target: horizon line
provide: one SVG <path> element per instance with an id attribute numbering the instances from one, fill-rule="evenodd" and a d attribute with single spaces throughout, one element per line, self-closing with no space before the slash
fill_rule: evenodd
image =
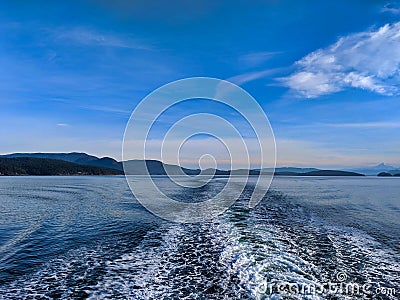
<path id="1" fill-rule="evenodd" d="M 300 163 L 301 165 L 292 164 L 294 165 L 281 164 L 276 164 L 275 168 L 298 168 L 302 169 L 313 168 L 317 169 L 320 168 L 350 168 L 354 169 L 371 168 L 377 167 L 381 165 L 389 167 L 396 169 L 400 168 L 400 163 L 396 164 L 398 166 L 388 165 L 382 161 L 379 162 L 371 163 L 371 165 L 332 165 L 328 166 L 318 165 L 314 166 L 310 165 L 305 165 Z M 0 153 L 0 156 L 4 156 L 18 154 L 84 154 L 90 156 L 96 157 L 98 159 L 110 158 L 118 162 L 123 162 L 123 160 L 119 160 L 114 157 L 108 155 L 104 156 L 99 156 L 85 152 L 81 151 L 59 152 L 43 152 L 20 152 L 4 153 Z M 158 161 L 164 164 L 176 165 L 184 168 L 191 169 L 194 167 L 190 167 L 183 165 L 179 165 L 172 163 L 163 161 L 159 159 L 154 158 L 144 159 L 144 160 L 149 161 Z M 223 168 L 217 170 L 227 171 L 233 169 L 221 169 Z M 142 159 L 132 158 L 131 160 L 137 160 L 141 161 Z M 257 168 L 248 168 L 248 170 L 257 170 Z M 238 168 L 241 169 L 247 169 L 245 168 Z M 200 167 L 195 169 L 201 169 Z M 205 168 L 208 169 L 213 169 L 211 168 Z M 266 169 L 273 168 L 270 167 Z"/>

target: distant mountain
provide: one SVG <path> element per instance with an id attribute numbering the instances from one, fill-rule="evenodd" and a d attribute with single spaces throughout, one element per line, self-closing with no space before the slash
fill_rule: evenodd
<path id="1" fill-rule="evenodd" d="M 123 167 L 122 162 L 119 162 L 112 158 L 108 157 L 104 157 L 102 158 L 97 158 L 96 160 L 92 160 L 85 163 L 83 164 L 88 165 L 102 167 L 104 167 L 118 170 L 122 171 L 123 169 Z"/>
<path id="2" fill-rule="evenodd" d="M 179 175 L 183 172 L 188 175 L 196 175 L 200 173 L 200 170 L 184 168 L 176 165 L 164 164 L 162 162 L 155 160 L 131 160 L 123 162 L 123 167 L 126 174 L 131 175 L 143 175 L 147 174 L 156 175 L 166 175 L 167 173 L 171 175 Z"/>
<path id="3" fill-rule="evenodd" d="M 375 166 L 359 168 L 352 169 L 346 170 L 364 174 L 367 175 L 376 175 L 381 172 L 388 172 L 396 169 L 395 167 L 387 165 L 385 163 L 381 163 Z"/>
<path id="4" fill-rule="evenodd" d="M 70 153 L 16 153 L 4 155 L 0 155 L 0 158 L 13 158 L 24 157 L 39 158 L 43 158 L 56 159 L 74 163 L 85 164 L 92 161 L 98 160 L 99 158 L 95 156 L 89 155 L 85 153 L 72 152 Z"/>
<path id="5" fill-rule="evenodd" d="M 285 174 L 301 173 L 305 173 L 313 171 L 317 171 L 320 169 L 314 168 L 307 168 L 289 167 L 276 167 L 275 170 L 276 173 Z M 266 168 L 261 170 L 263 171 L 261 172 L 270 172 L 274 169 L 271 168 Z"/>
<path id="6" fill-rule="evenodd" d="M 89 166 L 55 159 L 27 157 L 20 157 L 4 158 L 0 158 L 0 175 L 12 176 L 19 175 L 91 175 L 116 175 L 123 174 L 123 172 L 118 170 L 94 166 Z"/>
<path id="7" fill-rule="evenodd" d="M 306 173 L 307 172 L 303 173 L 299 173 L 287 171 L 278 172 L 280 171 L 274 173 L 275 176 L 298 176 Z"/>
<path id="8" fill-rule="evenodd" d="M 119 171 L 115 174 L 121 174 L 124 169 L 123 163 L 119 162 L 112 158 L 108 157 L 99 158 L 85 153 L 80 153 L 74 152 L 72 153 L 16 153 L 4 155 L 0 155 L 0 159 L 21 158 L 54 159 L 59 161 L 61 166 L 65 166 L 60 162 L 68 162 L 85 166 L 104 168 Z M 147 167 L 151 175 L 166 175 L 166 168 L 169 174 L 174 175 L 181 174 L 182 171 L 189 175 L 195 175 L 200 173 L 200 170 L 189 169 L 173 165 L 165 164 L 156 160 L 131 160 L 124 163 L 125 165 L 126 173 L 132 175 L 142 175 L 147 174 L 145 167 Z"/>
<path id="9" fill-rule="evenodd" d="M 98 157 L 86 154 L 86 153 L 73 152 L 71 153 L 16 153 L 4 155 L 0 155 L 0 158 L 17 158 L 21 157 L 40 158 L 44 158 L 60 160 L 85 165 L 95 166 L 108 168 L 115 169 L 121 171 L 123 170 L 121 163 L 112 158 L 108 157 L 98 158 Z"/>
<path id="10" fill-rule="evenodd" d="M 375 169 L 382 170 L 386 170 L 395 169 L 395 167 L 388 165 L 385 164 L 385 163 L 381 163 L 379 164 L 373 168 Z"/>

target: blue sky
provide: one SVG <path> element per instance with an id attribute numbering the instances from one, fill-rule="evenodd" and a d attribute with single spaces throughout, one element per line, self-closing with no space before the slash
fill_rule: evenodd
<path id="1" fill-rule="evenodd" d="M 230 80 L 248 91 L 260 104 L 268 116 L 276 136 L 278 165 L 317 166 L 321 167 L 374 165 L 383 161 L 396 166 L 400 165 L 400 3 L 380 1 L 254 1 L 163 1 L 118 1 L 2 1 L 0 5 L 0 119 L 1 153 L 20 152 L 57 152 L 84 151 L 95 155 L 121 158 L 121 142 L 126 124 L 132 111 L 142 98 L 155 89 L 174 80 L 195 76 L 206 76 Z M 224 115 L 223 108 L 211 108 L 218 113 Z M 186 110 L 193 111 L 195 104 Z"/>

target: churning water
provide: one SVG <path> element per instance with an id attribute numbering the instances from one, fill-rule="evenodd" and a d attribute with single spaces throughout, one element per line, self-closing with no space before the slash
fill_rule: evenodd
<path id="1" fill-rule="evenodd" d="M 212 221 L 195 224 L 181 224 L 164 221 L 146 211 L 133 197 L 123 177 L 2 177 L 0 183 L 0 298 L 9 299 L 29 298 L 104 299 L 368 299 L 398 299 L 400 291 L 400 178 L 275 177 L 269 192 L 256 208 L 248 209 L 248 199 L 251 193 L 251 182 L 236 203 L 229 210 Z M 225 179 L 218 178 L 196 192 L 176 187 L 173 194 L 186 201 L 199 201 L 213 195 L 224 185 Z M 368 290 L 357 294 L 340 291 L 312 292 L 312 289 L 300 290 L 301 286 L 311 287 L 340 282 L 362 285 L 368 284 Z M 161 184 L 168 178 L 156 178 Z"/>

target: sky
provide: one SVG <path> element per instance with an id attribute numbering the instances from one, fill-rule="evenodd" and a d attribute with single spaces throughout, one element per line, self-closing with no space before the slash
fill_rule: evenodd
<path id="1" fill-rule="evenodd" d="M 238 85 L 254 97 L 269 118 L 277 142 L 277 165 L 325 167 L 371 166 L 382 162 L 400 167 L 400 3 L 383 1 L 285 1 L 281 0 L 227 1 L 121 1 L 27 1 L 15 0 L 0 3 L 0 130 L 0 153 L 25 152 L 81 152 L 120 159 L 124 131 L 131 114 L 140 101 L 155 89 L 175 80 L 200 76 L 224 79 Z M 233 115 L 229 109 L 200 99 L 175 108 L 167 113 L 152 137 L 152 142 L 159 142 L 172 120 L 189 113 L 209 111 L 221 116 Z M 213 142 L 206 135 L 192 140 L 187 153 L 208 151 Z M 186 156 L 182 164 L 192 166 L 198 162 Z"/>

